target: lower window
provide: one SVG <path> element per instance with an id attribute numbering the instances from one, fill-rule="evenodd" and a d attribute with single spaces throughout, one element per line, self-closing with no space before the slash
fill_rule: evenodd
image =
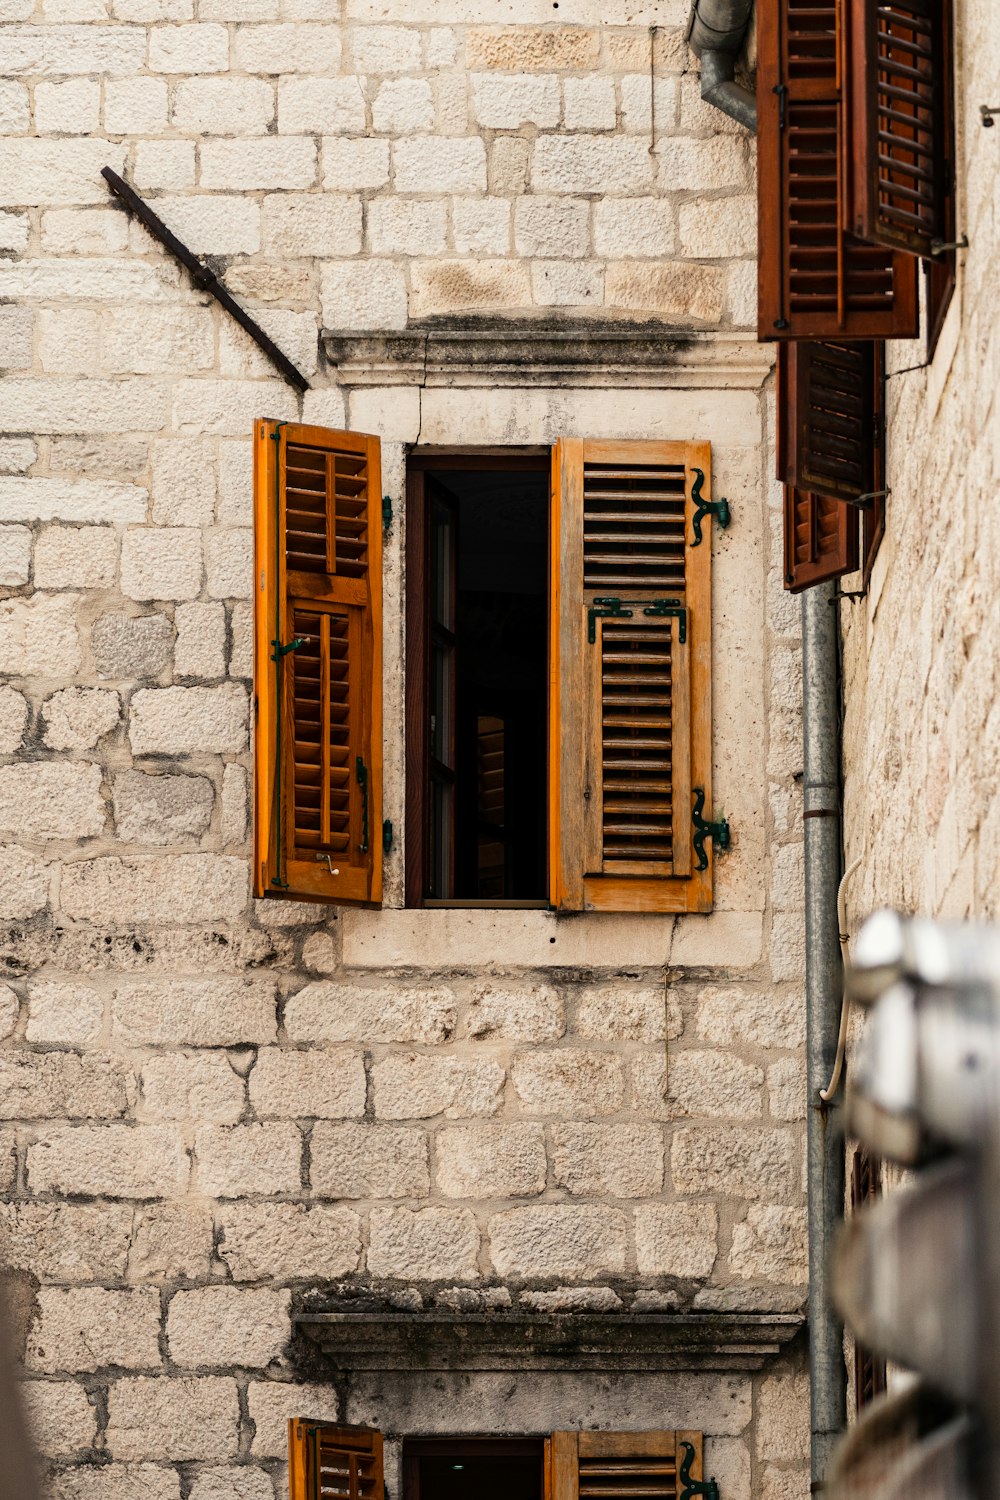
<path id="1" fill-rule="evenodd" d="M 403 1450 L 403 1500 L 544 1500 L 544 1441 L 540 1439 L 516 1440 L 454 1439 L 450 1440 L 417 1440 L 405 1443 Z"/>

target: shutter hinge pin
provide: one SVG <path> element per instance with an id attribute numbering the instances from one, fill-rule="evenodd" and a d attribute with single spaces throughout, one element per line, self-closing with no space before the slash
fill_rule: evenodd
<path id="1" fill-rule="evenodd" d="M 711 838 L 716 849 L 721 852 L 729 848 L 731 840 L 730 826 L 727 820 L 723 818 L 716 821 L 706 820 L 703 815 L 705 798 L 704 789 L 695 786 L 692 790 L 694 801 L 692 820 L 694 825 L 693 844 L 698 860 L 696 868 L 700 871 L 708 868 L 708 858 L 705 848 L 706 839 Z"/>
<path id="2" fill-rule="evenodd" d="M 392 498 L 385 493 L 382 498 L 382 515 L 383 533 L 388 534 L 391 529 L 393 517 Z"/>
<path id="3" fill-rule="evenodd" d="M 715 1479 L 703 1480 L 692 1479 L 690 1470 L 695 1451 L 691 1442 L 683 1441 L 680 1446 L 685 1450 L 678 1476 L 680 1483 L 684 1488 L 680 1491 L 679 1500 L 693 1500 L 697 1496 L 704 1496 L 706 1500 L 720 1500 L 719 1488 Z"/>
<path id="4" fill-rule="evenodd" d="M 392 820 L 385 819 L 383 823 L 383 832 L 382 836 L 383 842 L 383 853 L 388 854 L 392 848 L 394 831 Z"/>
<path id="5" fill-rule="evenodd" d="M 723 529 L 727 529 L 731 522 L 731 511 L 727 500 L 723 498 L 715 502 L 704 501 L 700 496 L 704 482 L 704 472 L 699 468 L 694 468 L 690 471 L 695 475 L 691 496 L 695 508 L 692 520 L 692 528 L 695 539 L 691 544 L 692 548 L 697 546 L 703 541 L 702 522 L 705 516 L 711 516 Z"/>
<path id="6" fill-rule="evenodd" d="M 778 122 L 779 130 L 784 130 L 786 123 L 786 113 L 787 87 L 782 81 L 773 87 L 772 93 L 776 95 L 778 99 Z"/>
<path id="7" fill-rule="evenodd" d="M 968 236 L 964 234 L 957 240 L 952 242 L 945 242 L 937 239 L 931 240 L 930 253 L 932 257 L 938 257 L 950 251 L 968 248 L 969 244 Z"/>
<path id="8" fill-rule="evenodd" d="M 991 107 L 984 105 L 980 105 L 979 110 L 981 121 L 984 128 L 993 128 L 995 123 L 993 116 L 1000 115 L 1000 106 L 995 107 Z"/>
<path id="9" fill-rule="evenodd" d="M 304 638 L 294 638 L 290 643 L 283 644 L 275 638 L 271 643 L 274 648 L 271 659 L 277 663 L 286 655 L 299 649 L 306 643 Z"/>

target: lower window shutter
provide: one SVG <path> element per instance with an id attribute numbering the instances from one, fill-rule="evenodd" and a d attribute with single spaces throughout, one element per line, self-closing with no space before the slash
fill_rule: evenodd
<path id="1" fill-rule="evenodd" d="M 605 1432 L 554 1432 L 549 1440 L 546 1467 L 545 1500 L 581 1500 L 595 1496 L 614 1496 L 618 1500 L 681 1500 L 691 1483 L 703 1480 L 703 1438 L 701 1432 L 683 1431 Z"/>
<path id="2" fill-rule="evenodd" d="M 842 502 L 786 484 L 784 488 L 784 529 L 785 589 L 796 592 L 857 570 L 859 564 L 858 513 L 855 508 Z"/>
<path id="3" fill-rule="evenodd" d="M 880 416 L 876 390 L 882 347 L 870 341 L 836 343 L 805 341 L 782 346 L 778 352 L 777 399 L 781 418 L 779 424 L 778 477 L 791 486 L 856 504 L 876 489 L 876 452 L 880 437 Z"/>
<path id="4" fill-rule="evenodd" d="M 375 1429 L 330 1424 L 304 1418 L 292 1418 L 288 1424 L 289 1479 L 289 1500 L 384 1500 L 383 1438 L 381 1432 Z"/>
<path id="5" fill-rule="evenodd" d="M 711 856 L 695 861 L 692 808 L 697 788 L 707 815 L 711 816 L 711 530 L 708 513 L 699 508 L 710 492 L 710 446 L 706 444 L 563 440 L 556 449 L 554 470 L 550 730 L 551 867 L 553 905 L 562 910 L 651 911 L 705 911 L 712 903 Z"/>
<path id="6" fill-rule="evenodd" d="M 842 86 L 842 0 L 825 0 L 806 6 L 799 0 L 776 0 L 758 8 L 758 246 L 759 278 L 758 337 L 764 340 L 914 337 L 918 332 L 917 268 L 911 257 L 864 242 L 850 234 L 850 185 L 847 175 L 852 152 L 851 121 Z"/>
<path id="7" fill-rule="evenodd" d="M 260 420 L 255 425 L 255 735 L 254 894 L 335 903 L 378 903 L 381 898 L 382 817 L 381 812 L 381 510 L 380 447 L 377 437 Z"/>

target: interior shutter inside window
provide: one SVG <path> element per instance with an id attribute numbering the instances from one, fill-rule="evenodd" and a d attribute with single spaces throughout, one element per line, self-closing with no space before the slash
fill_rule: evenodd
<path id="1" fill-rule="evenodd" d="M 380 447 L 376 437 L 259 420 L 255 427 L 255 895 L 343 903 L 378 903 L 381 898 L 381 590 Z"/>
<path id="2" fill-rule="evenodd" d="M 758 333 L 761 339 L 816 339 L 914 337 L 918 326 L 916 267 L 910 258 L 854 238 L 844 227 L 851 222 L 846 165 L 853 150 L 842 83 L 845 39 L 840 18 L 842 0 L 775 0 L 758 8 L 758 98 L 759 292 Z"/>
<path id="3" fill-rule="evenodd" d="M 562 910 L 701 911 L 711 907 L 711 849 L 698 858 L 693 845 L 693 808 L 698 791 L 707 817 L 711 812 L 711 523 L 698 504 L 710 495 L 709 444 L 565 441 L 555 454 L 552 552 L 553 688 L 550 704 L 550 775 L 552 903 Z"/>
<path id="4" fill-rule="evenodd" d="M 691 1483 L 703 1480 L 703 1440 L 701 1432 L 676 1431 L 622 1432 L 581 1432 L 554 1432 L 549 1440 L 546 1468 L 545 1500 L 581 1500 L 587 1496 L 613 1496 L 623 1500 L 643 1500 L 654 1495 L 657 1500 L 677 1500 L 689 1490 Z"/>
<path id="5" fill-rule="evenodd" d="M 328 1424 L 304 1418 L 294 1418 L 288 1424 L 290 1500 L 383 1500 L 383 1440 L 381 1432 L 374 1429 Z"/>
<path id="6" fill-rule="evenodd" d="M 946 23 L 947 0 L 848 0 L 853 156 L 852 191 L 853 226 L 856 234 L 877 244 L 921 256 L 932 256 L 937 246 L 952 238 L 947 207 L 950 186 L 949 135 L 950 56 Z"/>

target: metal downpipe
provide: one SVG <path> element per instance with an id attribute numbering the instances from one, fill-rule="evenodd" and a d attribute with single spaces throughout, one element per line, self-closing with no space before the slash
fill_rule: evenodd
<path id="1" fill-rule="evenodd" d="M 802 596 L 803 693 L 803 776 L 807 1054 L 807 1115 L 811 1465 L 813 1491 L 823 1484 L 834 1445 L 846 1421 L 846 1378 L 842 1328 L 830 1296 L 830 1246 L 844 1210 L 844 1158 L 841 1114 L 818 1099 L 835 1063 L 843 984 L 837 903 L 841 864 L 840 731 L 837 617 L 833 583 L 807 589 Z"/>
<path id="2" fill-rule="evenodd" d="M 693 0 L 685 38 L 701 61 L 701 98 L 752 131 L 756 132 L 756 100 L 753 92 L 734 81 L 736 59 L 742 50 L 754 0 Z"/>

